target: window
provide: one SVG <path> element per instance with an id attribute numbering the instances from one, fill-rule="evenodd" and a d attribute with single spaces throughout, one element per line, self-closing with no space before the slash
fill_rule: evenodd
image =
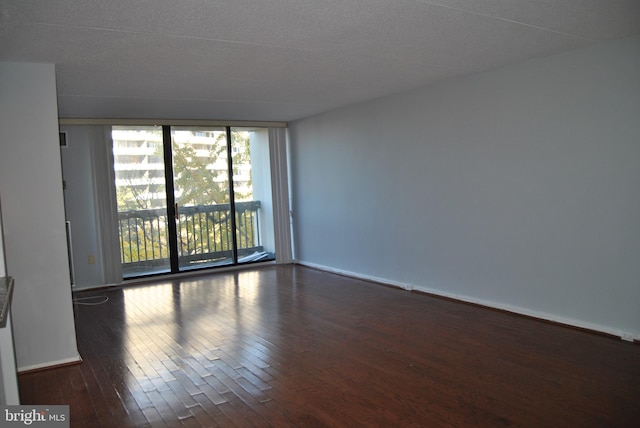
<path id="1" fill-rule="evenodd" d="M 275 259 L 273 219 L 270 176 L 269 171 L 268 128 L 235 128 L 227 127 L 211 128 L 172 126 L 127 127 L 114 125 L 112 132 L 115 178 L 118 212 L 118 229 L 123 277 L 129 277 Z M 145 143 L 136 145 L 132 151 L 131 141 Z"/>

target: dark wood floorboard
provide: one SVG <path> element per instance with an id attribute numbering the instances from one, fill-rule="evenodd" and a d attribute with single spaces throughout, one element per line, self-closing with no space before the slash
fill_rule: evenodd
<path id="1" fill-rule="evenodd" d="M 612 338 L 497 311 L 392 288 L 297 266 L 275 266 L 233 273 L 221 273 L 176 281 L 76 293 L 75 297 L 107 296 L 110 300 L 98 306 L 74 305 L 79 349 L 83 364 L 19 375 L 20 398 L 24 404 L 69 404 L 72 427 L 440 427 L 640 427 L 640 346 Z"/>

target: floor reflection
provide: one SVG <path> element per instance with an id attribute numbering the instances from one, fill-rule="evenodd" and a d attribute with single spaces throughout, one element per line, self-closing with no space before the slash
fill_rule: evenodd
<path id="1" fill-rule="evenodd" d="M 297 266 L 278 266 L 237 273 L 223 273 L 192 279 L 76 294 L 109 297 L 104 304 L 88 306 L 75 305 L 78 345 L 84 363 L 20 376 L 21 401 L 26 404 L 70 404 L 72 427 L 274 426 L 279 427 L 322 426 L 552 426 L 559 420 L 570 420 L 577 426 L 635 426 L 639 416 L 637 402 L 640 375 L 638 347 L 605 337 L 465 304 L 397 290 Z"/>
<path id="2" fill-rule="evenodd" d="M 259 285 L 261 272 L 241 272 L 220 276 L 177 281 L 127 288 L 123 290 L 123 302 L 126 331 L 123 338 L 127 369 L 127 384 L 132 395 L 144 401 L 157 394 L 170 406 L 185 403 L 170 386 L 181 384 L 181 378 L 187 377 L 196 388 L 208 384 L 213 387 L 207 396 L 217 403 L 225 402 L 229 387 L 228 379 L 233 378 L 235 385 L 240 379 L 246 392 L 259 395 L 270 387 L 266 384 L 272 378 L 263 370 L 270 366 L 270 348 L 266 346 L 262 327 L 274 321 L 275 311 L 270 318 L 268 313 L 271 302 L 277 301 L 276 288 Z"/>

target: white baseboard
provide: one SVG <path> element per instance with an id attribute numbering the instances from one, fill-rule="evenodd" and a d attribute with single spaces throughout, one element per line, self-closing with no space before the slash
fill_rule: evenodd
<path id="1" fill-rule="evenodd" d="M 70 364 L 82 362 L 81 356 L 79 354 L 75 356 L 65 359 L 38 364 L 35 365 L 23 366 L 17 368 L 17 372 L 20 373 L 33 371 L 51 368 L 53 368 Z"/>
<path id="2" fill-rule="evenodd" d="M 447 298 L 513 313 L 582 329 L 619 337 L 623 340 L 631 342 L 640 341 L 640 332 L 635 332 L 623 331 L 606 326 L 591 323 L 537 311 L 518 306 L 505 304 L 452 293 L 419 285 L 415 285 L 357 273 L 308 262 L 296 260 L 294 263 L 300 265 L 340 275 L 378 283 L 398 288 L 409 291 L 413 290 L 433 295 Z"/>

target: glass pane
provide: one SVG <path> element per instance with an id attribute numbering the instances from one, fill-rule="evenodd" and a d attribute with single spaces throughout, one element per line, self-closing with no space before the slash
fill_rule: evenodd
<path id="1" fill-rule="evenodd" d="M 271 188 L 268 132 L 268 128 L 231 128 L 231 143 L 233 170 L 233 184 L 236 213 L 236 220 L 238 263 L 275 259 L 275 253 Z"/>
<path id="2" fill-rule="evenodd" d="M 133 127 L 113 126 L 112 131 L 114 161 L 122 268 L 124 278 L 129 277 L 170 271 L 169 251 L 167 227 L 167 218 L 162 135 L 162 128 L 154 126 L 137 126 Z"/>
<path id="3" fill-rule="evenodd" d="M 178 254 L 178 263 L 180 270 L 223 265 L 233 263 L 233 247 L 230 204 L 226 128 L 183 127 L 171 127 L 175 200 L 178 205 L 177 228 Z"/>

